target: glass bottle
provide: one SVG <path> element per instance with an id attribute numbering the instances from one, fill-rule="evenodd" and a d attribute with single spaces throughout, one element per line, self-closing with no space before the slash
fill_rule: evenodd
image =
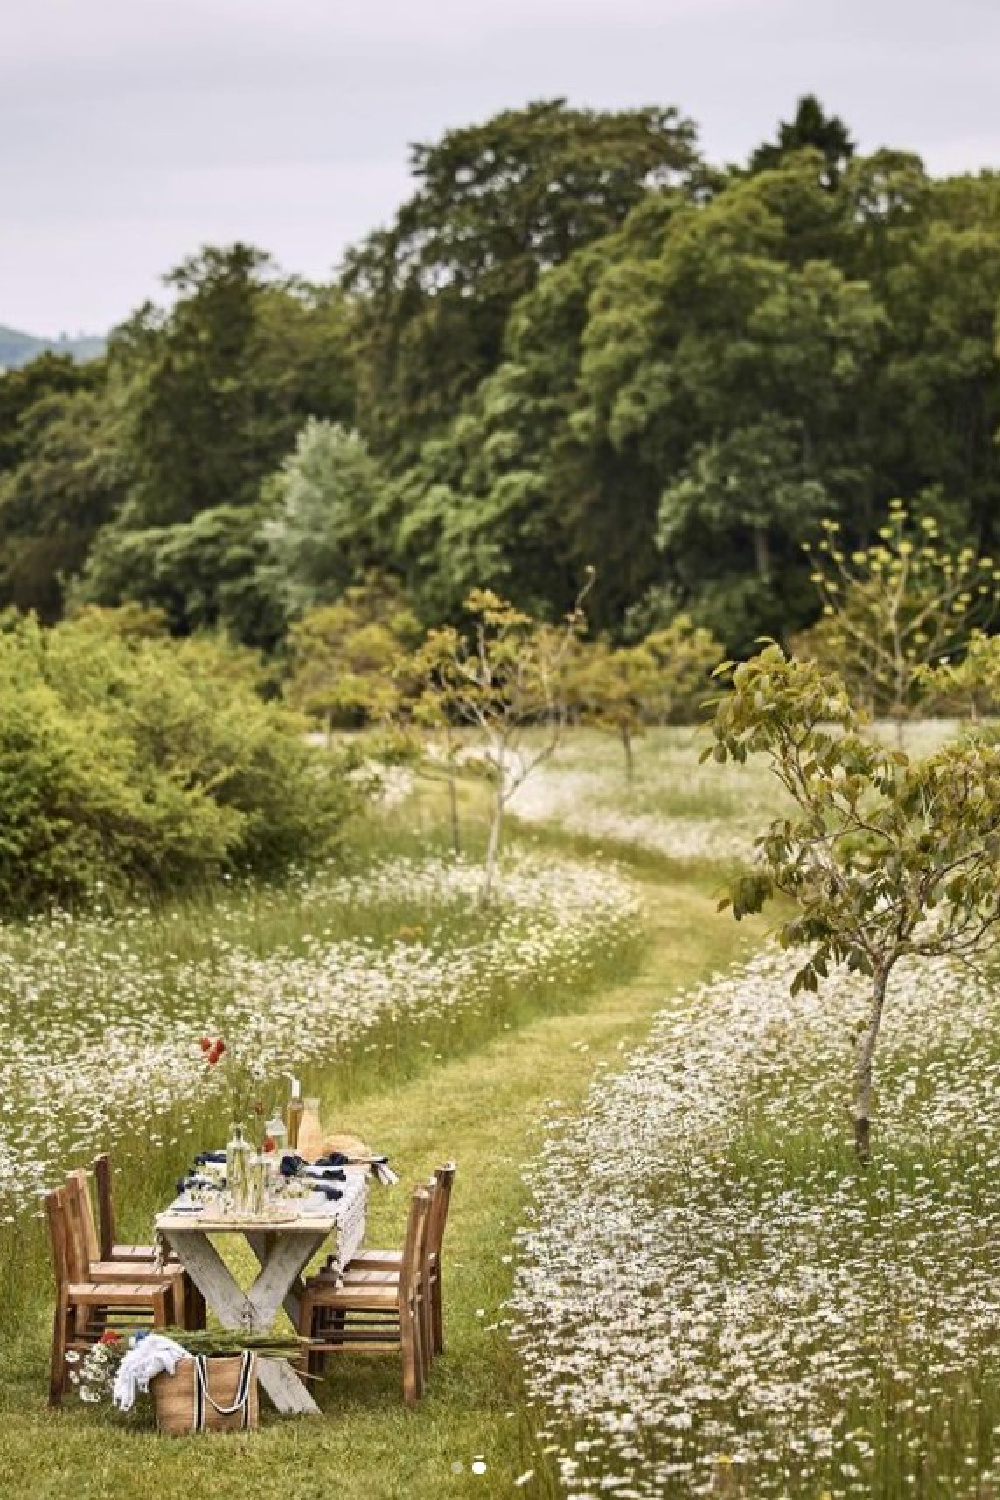
<path id="1" fill-rule="evenodd" d="M 298 1131 L 297 1151 L 306 1161 L 312 1161 L 323 1153 L 324 1135 L 320 1115 L 320 1101 L 318 1097 L 309 1097 L 304 1100 L 304 1109 Z"/>
<path id="2" fill-rule="evenodd" d="M 298 1136 L 304 1109 L 300 1091 L 300 1081 L 293 1078 L 291 1096 L 286 1109 L 287 1131 L 287 1139 L 288 1147 L 294 1151 L 298 1149 Z"/>
<path id="3" fill-rule="evenodd" d="M 241 1211 L 246 1209 L 249 1187 L 249 1167 L 252 1153 L 250 1143 L 244 1138 L 242 1126 L 234 1123 L 231 1127 L 231 1136 L 226 1148 L 226 1167 L 227 1189 L 234 1209 Z"/>

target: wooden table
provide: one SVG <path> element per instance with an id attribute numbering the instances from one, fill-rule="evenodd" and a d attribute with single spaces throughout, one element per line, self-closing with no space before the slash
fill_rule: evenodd
<path id="1" fill-rule="evenodd" d="M 283 1306 L 296 1329 L 298 1325 L 303 1269 L 331 1235 L 337 1234 L 336 1258 L 342 1265 L 357 1252 L 363 1238 L 366 1175 L 349 1171 L 340 1201 L 323 1201 L 321 1212 L 312 1210 L 312 1200 L 290 1200 L 287 1219 L 219 1216 L 219 1210 L 209 1203 L 198 1213 L 173 1211 L 174 1205 L 156 1218 L 156 1228 L 173 1249 L 210 1308 L 225 1327 L 256 1332 L 268 1331 Z M 265 1358 L 258 1361 L 260 1383 L 280 1413 L 319 1414 L 319 1409 L 299 1375 L 286 1359 Z M 239 1234 L 247 1241 L 261 1268 L 249 1289 L 243 1290 L 211 1240 L 213 1235 Z"/>

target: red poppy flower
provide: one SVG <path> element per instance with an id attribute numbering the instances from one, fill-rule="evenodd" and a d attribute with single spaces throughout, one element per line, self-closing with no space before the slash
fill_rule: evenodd
<path id="1" fill-rule="evenodd" d="M 208 1064 L 213 1066 L 218 1062 L 221 1055 L 217 1042 L 211 1048 L 207 1055 L 207 1060 Z"/>
<path id="2" fill-rule="evenodd" d="M 211 1039 L 207 1036 L 202 1036 L 199 1044 L 202 1052 L 206 1053 L 212 1049 L 213 1044 Z"/>
<path id="3" fill-rule="evenodd" d="M 100 1345 L 110 1345 L 119 1342 L 123 1336 L 112 1330 L 105 1330 L 101 1335 L 99 1341 Z"/>
<path id="4" fill-rule="evenodd" d="M 227 1048 L 225 1040 L 221 1037 L 219 1037 L 214 1044 L 214 1050 L 216 1051 L 218 1056 L 220 1056 L 226 1052 Z"/>
<path id="5" fill-rule="evenodd" d="M 264 1153 L 272 1152 L 275 1150 L 276 1146 L 274 1139 L 269 1136 L 266 1136 L 263 1141 L 262 1148 Z"/>

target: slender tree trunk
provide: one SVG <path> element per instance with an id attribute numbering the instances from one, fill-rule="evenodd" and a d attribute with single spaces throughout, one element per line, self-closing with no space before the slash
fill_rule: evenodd
<path id="1" fill-rule="evenodd" d="M 889 969 L 884 967 L 876 970 L 873 981 L 872 1007 L 868 1026 L 858 1040 L 856 1068 L 855 1129 L 855 1144 L 859 1159 L 865 1162 L 870 1158 L 870 1124 L 873 1078 L 873 1063 L 882 1017 Z"/>
<path id="2" fill-rule="evenodd" d="M 756 568 L 759 579 L 765 583 L 770 583 L 771 569 L 769 539 L 766 525 L 758 521 L 754 524 L 753 534 Z"/>
<path id="3" fill-rule="evenodd" d="M 460 828 L 458 810 L 456 778 L 453 771 L 448 774 L 448 785 L 449 807 L 453 846 L 454 851 L 456 854 L 461 852 Z"/>
<path id="4" fill-rule="evenodd" d="M 496 869 L 500 852 L 504 809 L 504 796 L 503 769 L 498 780 L 489 833 L 484 875 L 480 899 L 483 906 L 488 905 L 491 899 Z"/>
<path id="5" fill-rule="evenodd" d="M 334 716 L 332 712 L 328 712 L 326 716 L 325 729 L 325 744 L 328 751 L 332 749 L 333 739 Z"/>
<path id="6" fill-rule="evenodd" d="M 621 727 L 621 735 L 624 752 L 626 781 L 631 785 L 634 778 L 634 759 L 631 734 L 629 727 L 623 723 Z"/>

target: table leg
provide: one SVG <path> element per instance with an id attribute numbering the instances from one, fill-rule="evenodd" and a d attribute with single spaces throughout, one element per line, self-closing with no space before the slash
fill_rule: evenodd
<path id="1" fill-rule="evenodd" d="M 267 1235 L 270 1244 L 260 1246 L 266 1257 L 252 1286 L 244 1293 L 206 1233 L 188 1230 L 171 1232 L 171 1244 L 207 1303 L 225 1327 L 258 1332 L 269 1329 L 291 1288 L 325 1236 L 301 1233 L 283 1236 Z M 259 1381 L 279 1411 L 318 1414 L 320 1410 L 298 1375 L 286 1360 L 266 1358 L 258 1361 Z"/>
<path id="2" fill-rule="evenodd" d="M 293 1326 L 298 1330 L 301 1307 L 301 1298 L 304 1288 L 301 1271 L 294 1279 L 284 1297 L 282 1305 Z M 246 1239 L 262 1268 L 273 1253 L 273 1233 L 247 1232 Z M 308 1258 L 311 1259 L 318 1245 L 313 1247 Z"/>

